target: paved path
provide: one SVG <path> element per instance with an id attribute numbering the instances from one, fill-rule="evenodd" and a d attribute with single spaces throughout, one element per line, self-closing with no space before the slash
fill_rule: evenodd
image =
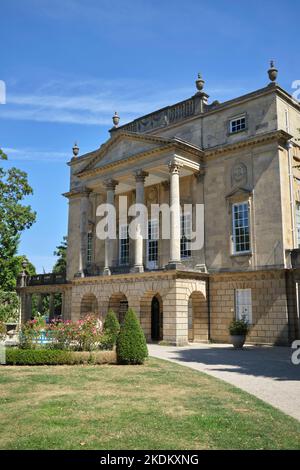
<path id="1" fill-rule="evenodd" d="M 231 345 L 221 344 L 195 344 L 184 347 L 161 346 L 154 344 L 149 344 L 149 351 L 150 355 L 161 359 L 165 359 L 206 373 L 230 383 L 256 396 L 300 421 L 300 366 L 293 365 L 290 360 L 292 349 L 285 347 L 261 347 L 247 346 L 242 350 L 233 350 Z"/>

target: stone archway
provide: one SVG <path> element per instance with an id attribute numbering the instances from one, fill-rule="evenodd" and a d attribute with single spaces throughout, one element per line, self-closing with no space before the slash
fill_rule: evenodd
<path id="1" fill-rule="evenodd" d="M 90 314 L 94 315 L 98 315 L 98 303 L 97 299 L 95 295 L 91 293 L 84 295 L 81 300 L 80 315 L 81 318 L 83 318 L 87 315 Z"/>
<path id="2" fill-rule="evenodd" d="M 206 299 L 201 291 L 194 291 L 190 296 L 188 300 L 188 342 L 199 341 L 208 341 L 208 308 Z"/>
<path id="3" fill-rule="evenodd" d="M 109 300 L 109 304 L 108 309 L 112 309 L 115 313 L 121 325 L 124 321 L 124 319 L 128 309 L 128 300 L 125 294 L 121 292 L 117 292 L 117 293 L 112 294 Z"/>
<path id="4" fill-rule="evenodd" d="M 163 339 L 163 302 L 160 294 L 152 291 L 144 293 L 141 299 L 140 306 L 140 318 L 141 326 L 148 341 L 158 341 Z"/>

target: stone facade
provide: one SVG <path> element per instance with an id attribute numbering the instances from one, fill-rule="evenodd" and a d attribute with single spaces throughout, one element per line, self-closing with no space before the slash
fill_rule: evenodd
<path id="1" fill-rule="evenodd" d="M 181 345 L 191 341 L 228 341 L 228 327 L 231 320 L 239 314 L 240 298 L 247 294 L 247 311 L 251 310 L 251 330 L 248 341 L 259 344 L 287 344 L 299 336 L 298 269 L 293 260 L 300 241 L 300 173 L 299 169 L 300 105 L 277 84 L 271 83 L 264 88 L 224 103 L 208 103 L 208 96 L 201 90 L 189 99 L 137 119 L 129 124 L 111 129 L 109 140 L 94 151 L 79 157 L 75 155 L 69 163 L 71 175 L 70 190 L 65 195 L 69 200 L 68 250 L 67 261 L 67 284 L 60 286 L 64 293 L 64 317 L 76 320 L 91 310 L 103 318 L 112 307 L 122 320 L 127 307 L 135 308 L 148 341 L 161 340 Z M 129 241 L 127 262 L 122 264 L 119 232 L 117 240 L 100 240 L 97 236 L 97 207 L 105 201 L 115 205 L 118 223 L 124 216 L 120 196 L 127 196 L 128 205 L 134 202 L 146 204 L 172 204 L 175 210 L 171 220 L 170 239 L 163 239 L 160 231 L 155 262 L 149 262 L 149 245 L 146 239 Z M 190 253 L 183 254 L 180 233 L 180 206 L 191 204 L 191 215 L 195 214 L 196 203 L 204 206 L 204 221 L 199 231 L 203 232 L 204 244 Z M 233 223 L 234 208 L 241 204 L 247 207 L 247 229 L 249 233 L 249 247 L 241 251 L 236 249 L 236 229 Z M 26 286 L 20 289 L 23 301 L 24 318 L 30 314 L 25 298 L 42 287 Z M 166 216 L 160 213 L 159 222 Z"/>

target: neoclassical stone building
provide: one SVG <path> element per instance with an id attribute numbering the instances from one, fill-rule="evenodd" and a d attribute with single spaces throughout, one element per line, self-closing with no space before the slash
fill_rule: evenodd
<path id="1" fill-rule="evenodd" d="M 91 311 L 104 318 L 110 306 L 116 311 L 121 321 L 129 305 L 136 310 L 148 341 L 162 340 L 181 345 L 191 341 L 228 341 L 228 326 L 232 318 L 246 315 L 252 326 L 249 340 L 254 343 L 287 344 L 299 335 L 298 278 L 298 248 L 300 244 L 300 105 L 275 82 L 277 71 L 271 63 L 268 85 L 256 91 L 226 102 L 208 102 L 208 96 L 203 90 L 204 81 L 199 76 L 196 82 L 196 92 L 192 97 L 139 118 L 125 125 L 119 125 L 119 117 L 115 113 L 109 139 L 96 150 L 81 156 L 75 144 L 70 163 L 70 190 L 63 195 L 69 200 L 68 247 L 66 280 L 54 276 L 29 278 L 24 275 L 19 290 L 22 300 L 23 320 L 31 316 L 31 294 L 63 293 L 63 318 L 77 319 Z M 131 240 L 128 236 L 128 221 L 120 204 L 120 197 L 125 195 L 130 203 L 158 204 L 171 203 L 175 209 L 171 218 L 170 240 L 161 238 L 162 214 L 148 221 L 148 239 Z M 106 201 L 115 206 L 118 220 L 116 240 L 100 240 L 97 236 L 97 207 Z M 199 249 L 191 250 L 190 239 L 195 228 L 195 204 L 202 204 L 204 208 L 203 232 L 204 244 Z M 184 204 L 192 204 L 191 212 L 182 215 L 179 208 Z"/>

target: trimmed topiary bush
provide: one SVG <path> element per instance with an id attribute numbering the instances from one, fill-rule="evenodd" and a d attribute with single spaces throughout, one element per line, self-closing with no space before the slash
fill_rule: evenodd
<path id="1" fill-rule="evenodd" d="M 117 359 L 119 364 L 143 364 L 145 359 L 148 357 L 148 351 L 145 337 L 144 333 L 136 316 L 135 312 L 131 309 L 129 309 L 125 317 L 123 325 L 121 327 L 120 332 L 117 339 Z"/>
<path id="2" fill-rule="evenodd" d="M 116 344 L 118 334 L 119 334 L 120 329 L 120 325 L 114 311 L 110 309 L 107 314 L 105 320 L 103 330 L 103 334 L 101 339 L 100 344 L 101 349 L 108 350 L 112 350 Z"/>

